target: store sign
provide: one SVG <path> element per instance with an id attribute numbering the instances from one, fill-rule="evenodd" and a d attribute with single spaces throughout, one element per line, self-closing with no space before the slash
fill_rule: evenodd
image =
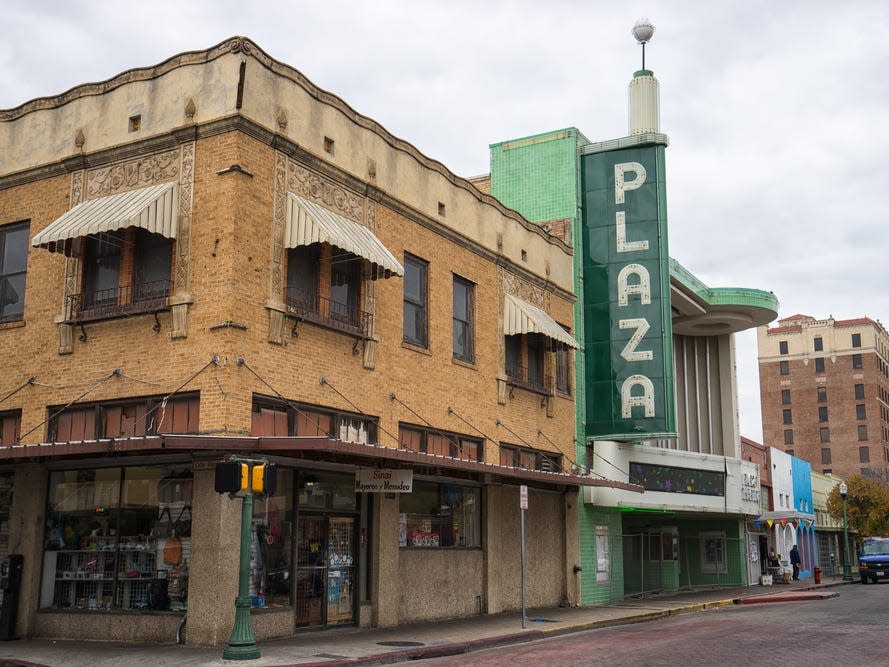
<path id="1" fill-rule="evenodd" d="M 583 157 L 583 220 L 584 292 L 587 405 L 586 439 L 635 440 L 676 435 L 673 387 L 672 341 L 663 144 L 657 144 L 589 153 Z"/>
<path id="2" fill-rule="evenodd" d="M 401 493 L 412 493 L 412 470 L 398 469 L 360 469 L 356 472 L 355 483 L 355 492 L 380 493 L 386 492 Z"/>

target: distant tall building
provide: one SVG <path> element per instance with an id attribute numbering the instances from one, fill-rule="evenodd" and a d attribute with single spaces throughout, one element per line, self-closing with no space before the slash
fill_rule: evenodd
<path id="1" fill-rule="evenodd" d="M 889 473 L 889 351 L 889 334 L 880 322 L 865 317 L 845 320 L 821 319 L 799 314 L 779 320 L 777 327 L 758 329 L 758 350 L 763 432 L 764 441 L 809 462 L 814 471 L 846 477 L 857 473 L 885 476 Z"/>

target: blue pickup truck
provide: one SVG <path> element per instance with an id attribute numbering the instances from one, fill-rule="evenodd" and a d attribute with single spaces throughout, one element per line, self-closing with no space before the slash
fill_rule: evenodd
<path id="1" fill-rule="evenodd" d="M 861 552 L 859 558 L 859 571 L 862 585 L 869 582 L 877 583 L 879 579 L 889 579 L 889 538 L 873 537 L 863 539 Z"/>

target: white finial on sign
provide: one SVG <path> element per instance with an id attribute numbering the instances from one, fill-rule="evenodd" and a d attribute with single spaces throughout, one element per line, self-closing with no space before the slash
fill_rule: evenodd
<path id="1" fill-rule="evenodd" d="M 633 26 L 632 33 L 634 37 L 642 46 L 642 69 L 645 70 L 645 46 L 651 39 L 656 29 L 648 18 L 640 18 Z"/>

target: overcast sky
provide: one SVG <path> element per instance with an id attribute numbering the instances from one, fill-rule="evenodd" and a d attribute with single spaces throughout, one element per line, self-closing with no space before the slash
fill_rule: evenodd
<path id="1" fill-rule="evenodd" d="M 873 1 L 626 1 L 358 1 L 156 0 L 140 3 L 75 0 L 4 0 L 0 52 L 0 108 L 10 108 L 37 97 L 55 95 L 81 83 L 104 80 L 126 69 L 156 64 L 182 51 L 206 49 L 233 35 L 246 35 L 273 57 L 295 67 L 316 83 L 463 177 L 487 173 L 491 143 L 573 125 L 594 142 L 627 135 L 627 84 L 641 64 L 641 51 L 629 32 L 638 17 L 648 17 L 657 28 L 645 58 L 661 85 L 661 130 L 668 135 L 667 177 L 670 254 L 710 286 L 760 288 L 776 293 L 781 317 L 800 312 L 816 316 L 889 318 L 889 235 L 885 197 L 889 192 L 889 3 Z M 761 441 L 755 332 L 738 335 L 739 390 L 742 434 Z"/>

